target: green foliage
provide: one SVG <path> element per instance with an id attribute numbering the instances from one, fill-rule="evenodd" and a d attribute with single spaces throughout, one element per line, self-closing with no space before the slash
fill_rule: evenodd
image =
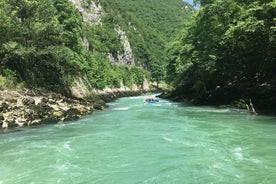
<path id="1" fill-rule="evenodd" d="M 101 53 L 93 53 L 95 54 L 91 54 L 88 56 L 90 61 L 86 69 L 86 72 L 89 80 L 93 86 L 93 87 L 101 89 L 108 85 L 109 77 L 110 79 L 109 71 L 111 70 L 111 66 L 107 59 L 105 59 L 105 55 Z"/>
<path id="2" fill-rule="evenodd" d="M 201 6 L 194 20 L 191 24 L 170 46 L 168 52 L 169 63 L 167 68 L 168 74 L 168 81 L 172 82 L 176 87 L 187 85 L 193 86 L 199 83 L 203 84 L 205 91 L 210 93 L 215 90 L 217 86 L 223 86 L 228 89 L 231 87 L 243 95 L 251 93 L 257 95 L 258 88 L 265 85 L 275 86 L 276 82 L 275 73 L 276 69 L 275 60 L 275 16 L 276 18 L 275 9 L 276 5 L 275 1 L 267 1 L 257 0 L 251 1 L 229 0 L 212 0 L 210 1 L 199 1 Z M 272 87 L 268 90 L 275 90 Z"/>
<path id="3" fill-rule="evenodd" d="M 124 30 L 126 31 L 131 44 L 136 64 L 142 66 L 147 69 L 153 74 L 152 76 L 153 80 L 158 81 L 163 80 L 165 74 L 166 56 L 165 48 L 168 42 L 175 37 L 185 24 L 192 17 L 194 10 L 190 5 L 180 0 L 153 0 L 149 1 L 143 0 L 139 1 L 119 0 L 101 0 L 100 2 L 108 13 L 108 17 L 104 20 L 107 24 L 118 25 Z"/>
<path id="4" fill-rule="evenodd" d="M 0 64 L 1 86 L 14 85 L 15 82 L 23 84 L 27 87 L 41 87 L 63 93 L 69 93 L 69 87 L 73 84 L 75 76 L 83 75 L 87 78 L 90 85 L 96 88 L 113 87 L 121 87 L 122 83 L 130 87 L 134 84 L 142 85 L 145 78 L 150 78 L 150 74 L 140 67 L 141 66 L 151 71 L 153 80 L 160 81 L 164 79 L 164 68 L 166 56 L 164 50 L 168 41 L 176 35 L 177 30 L 181 28 L 182 24 L 183 18 L 189 19 L 192 9 L 190 6 L 188 10 L 183 9 L 184 4 L 181 0 L 165 1 L 131 1 L 121 0 L 116 2 L 107 0 L 97 1 L 96 3 L 102 4 L 106 13 L 102 19 L 103 25 L 97 25 L 85 23 L 81 15 L 74 5 L 68 0 L 1 0 L 0 3 Z M 120 36 L 115 29 L 119 27 L 127 33 L 134 55 L 137 67 L 111 65 L 107 59 L 108 54 L 116 55 L 123 52 L 123 46 L 121 42 Z M 92 2 L 91 0 L 85 0 L 81 2 L 84 8 L 88 8 Z M 89 48 L 85 47 L 84 41 L 89 42 Z"/>
<path id="5" fill-rule="evenodd" d="M 10 71 L 11 70 L 3 69 L 1 67 L 0 72 L 0 89 L 5 88 L 13 88 L 15 85 L 15 76 L 14 72 Z"/>
<path id="6" fill-rule="evenodd" d="M 100 52 L 105 53 L 111 53 L 111 54 L 116 56 L 117 52 L 121 52 L 123 51 L 123 47 L 120 41 L 120 38 L 118 34 L 114 29 L 109 27 L 105 25 L 102 26 L 96 25 L 85 24 L 83 27 L 85 37 L 88 39 L 89 43 L 89 50 L 92 51 Z"/>
<path id="7" fill-rule="evenodd" d="M 0 10 L 6 12 L 6 14 L 10 15 L 10 27 L 6 26 L 4 27 L 9 33 L 8 37 L 0 37 L 3 41 L 1 47 L 1 66 L 16 72 L 18 77 L 19 81 L 25 81 L 27 86 L 36 86 L 48 88 L 48 89 L 63 92 L 68 84 L 67 76 L 69 78 L 81 69 L 82 60 L 81 55 L 82 49 L 82 43 L 80 39 L 81 31 L 81 18 L 80 16 L 71 3 L 64 1 L 52 0 L 33 1 L 7 1 L 3 4 L 7 7 Z"/>
<path id="8" fill-rule="evenodd" d="M 97 52 L 93 52 L 95 53 L 88 53 L 87 58 L 90 62 L 87 63 L 87 65 L 84 70 L 88 79 L 93 87 L 100 89 L 102 89 L 107 86 L 111 87 L 120 88 L 122 84 L 131 88 L 133 84 L 136 84 L 142 86 L 143 82 L 145 78 L 149 78 L 149 73 L 140 67 L 129 66 L 117 65 L 111 65 L 109 61 L 108 61 L 103 53 Z"/>

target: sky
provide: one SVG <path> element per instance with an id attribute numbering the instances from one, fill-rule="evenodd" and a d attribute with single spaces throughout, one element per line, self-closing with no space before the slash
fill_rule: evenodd
<path id="1" fill-rule="evenodd" d="M 194 5 L 193 2 L 193 0 L 182 0 L 189 3 L 192 5 Z M 200 5 L 196 5 L 195 8 L 198 8 L 199 6 Z"/>
<path id="2" fill-rule="evenodd" d="M 185 1 L 193 5 L 193 0 L 183 0 Z"/>

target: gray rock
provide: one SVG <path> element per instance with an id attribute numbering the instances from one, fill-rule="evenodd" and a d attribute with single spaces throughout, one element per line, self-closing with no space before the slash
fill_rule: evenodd
<path id="1" fill-rule="evenodd" d="M 23 106 L 24 105 L 28 105 L 35 104 L 35 100 L 32 98 L 26 98 L 22 99 Z"/>

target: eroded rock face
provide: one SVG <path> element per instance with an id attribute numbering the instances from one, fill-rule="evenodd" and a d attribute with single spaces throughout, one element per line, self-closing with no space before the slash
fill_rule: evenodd
<path id="1" fill-rule="evenodd" d="M 108 56 L 109 61 L 114 64 L 129 65 L 135 65 L 134 58 L 132 51 L 132 49 L 127 37 L 126 32 L 124 31 L 119 27 L 115 29 L 116 31 L 120 36 L 121 42 L 124 48 L 124 52 L 123 53 L 119 53 L 119 51 L 114 57 L 113 55 L 109 53 Z"/>
<path id="2" fill-rule="evenodd" d="M 79 11 L 80 13 L 83 17 L 84 21 L 96 24 L 102 24 L 101 19 L 104 13 L 104 12 L 100 4 L 98 3 L 97 5 L 94 1 L 90 1 L 90 3 L 84 3 L 84 1 L 82 0 L 70 0 L 76 7 Z"/>
<path id="3" fill-rule="evenodd" d="M 101 3 L 95 3 L 95 1 L 88 1 L 91 3 L 85 3 L 85 1 L 81 0 L 70 0 L 75 6 L 78 10 L 82 16 L 84 21 L 87 22 L 101 26 L 102 24 L 102 18 L 104 14 L 104 11 L 100 4 Z M 126 32 L 122 30 L 118 25 L 115 30 L 118 34 L 120 37 L 122 45 L 123 45 L 124 51 L 123 53 L 118 52 L 116 55 L 112 55 L 110 52 L 107 57 L 111 63 L 116 64 L 135 65 L 131 46 L 127 37 Z M 84 47 L 88 50 L 89 50 L 89 43 L 86 37 L 82 38 Z"/>
<path id="4" fill-rule="evenodd" d="M 80 77 L 75 77 L 74 83 L 73 84 L 71 88 L 70 87 L 71 94 L 77 98 L 82 99 L 86 98 L 91 95 L 91 90 L 89 90 L 93 87 L 92 86 L 88 86 L 89 83 L 87 82 L 85 83 L 86 78 L 85 80 L 84 78 L 79 76 Z"/>
<path id="5" fill-rule="evenodd" d="M 92 24 L 101 26 L 102 24 L 102 17 L 104 14 L 104 12 L 99 2 L 97 5 L 94 1 L 90 1 L 90 3 L 87 3 L 83 0 L 70 0 L 75 6 L 78 10 L 82 16 L 84 21 L 89 23 Z M 89 50 L 89 46 L 90 47 L 88 39 L 85 37 L 83 37 L 82 40 L 83 42 L 83 46 L 87 49 L 85 50 Z"/>

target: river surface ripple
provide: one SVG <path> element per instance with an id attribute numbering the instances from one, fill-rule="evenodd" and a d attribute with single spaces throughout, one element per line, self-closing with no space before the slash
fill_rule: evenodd
<path id="1" fill-rule="evenodd" d="M 192 183 L 197 184 L 214 183 L 253 184 L 251 183 L 272 184 L 276 183 L 276 118 L 271 116 L 251 115 L 244 111 L 232 109 L 219 109 L 211 107 L 203 107 L 189 106 L 164 100 L 153 104 L 143 103 L 145 96 L 120 98 L 109 104 L 109 108 L 77 121 L 61 124 L 26 128 L 22 130 L 5 133 L 0 133 L 0 152 L 1 156 L 0 167 L 0 184 L 43 184 L 47 183 L 82 184 L 173 184 Z"/>

